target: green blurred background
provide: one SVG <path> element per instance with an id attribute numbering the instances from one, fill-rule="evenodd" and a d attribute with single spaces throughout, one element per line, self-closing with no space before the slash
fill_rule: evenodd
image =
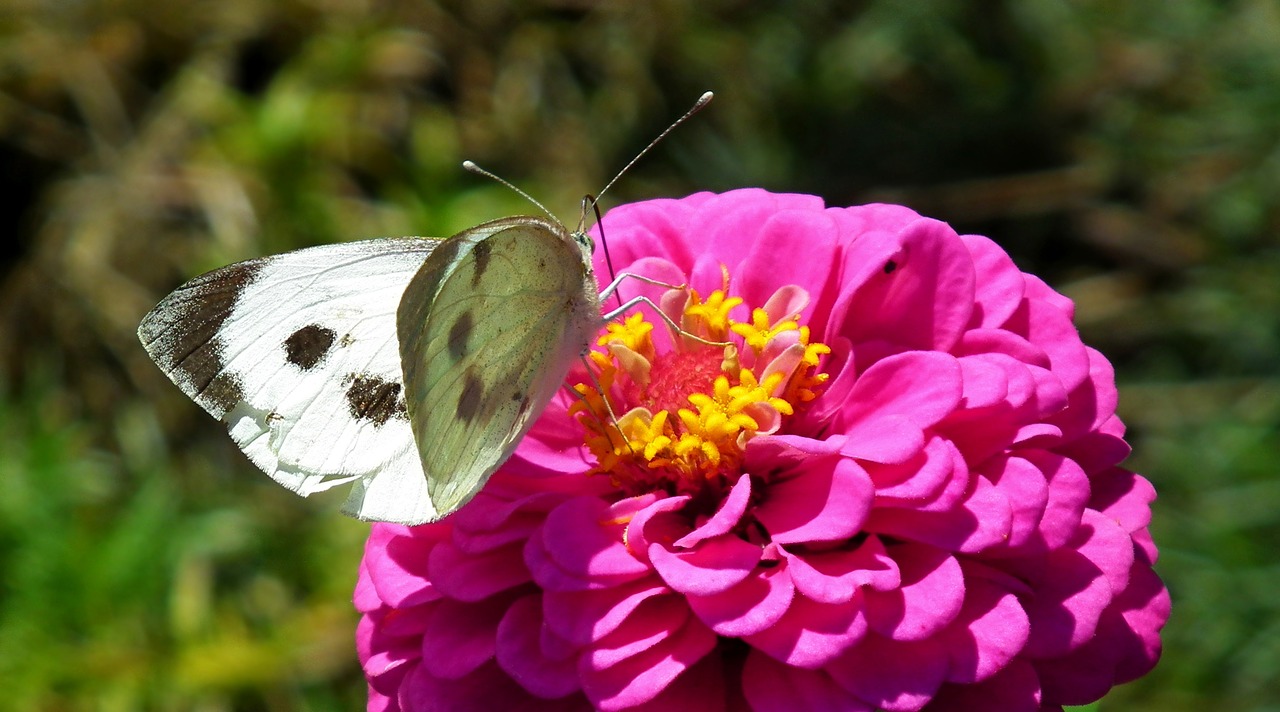
<path id="1" fill-rule="evenodd" d="M 605 204 L 753 185 L 822 195 L 835 206 L 890 199 L 992 238 L 1077 303 L 1080 331 L 1115 362 L 1135 453 L 1129 462 L 1160 489 L 1153 527 L 1175 604 L 1163 662 L 1150 677 L 1112 693 L 1097 710 L 1280 710 L 1280 437 L 1280 5 L 1272 0 L 730 2 L 238 0 L 156 3 L 149 0 L 0 1 L 0 317 L 0 710 L 360 710 L 365 690 L 353 653 L 350 595 L 366 526 L 336 514 L 339 495 L 300 501 L 255 472 L 215 423 L 179 394 L 144 356 L 133 333 L 142 314 L 186 277 L 234 261 L 306 245 L 382 235 L 440 235 L 530 208 L 510 192 L 458 168 L 468 157 L 521 185 L 564 217 L 706 88 L 718 99 L 623 180 Z"/>

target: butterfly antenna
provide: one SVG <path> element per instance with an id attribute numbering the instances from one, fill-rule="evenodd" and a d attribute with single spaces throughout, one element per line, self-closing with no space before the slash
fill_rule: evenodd
<path id="1" fill-rule="evenodd" d="M 609 251 L 607 238 L 606 238 L 602 221 L 602 217 L 597 199 L 589 194 L 584 196 L 582 210 L 584 217 L 587 210 L 587 206 L 590 205 L 595 217 L 595 224 L 599 227 L 600 235 L 600 243 L 603 249 L 607 268 L 609 273 L 611 283 L 616 280 L 616 272 L 612 262 L 611 255 Z M 617 299 L 620 308 L 624 306 L 620 292 L 614 289 L 614 295 Z"/>
<path id="2" fill-rule="evenodd" d="M 675 129 L 701 110 L 713 99 L 714 95 L 712 91 L 707 91 L 699 97 L 692 107 L 663 131 L 621 169 L 592 200 L 593 204 L 600 198 L 636 163 L 650 151 Z"/>
<path id="3" fill-rule="evenodd" d="M 462 165 L 464 169 L 475 174 L 483 176 L 493 180 L 505 186 L 524 198 L 537 207 L 555 223 L 560 224 L 560 220 L 542 204 L 527 193 L 508 181 L 487 170 L 482 168 L 472 161 L 465 159 Z"/>

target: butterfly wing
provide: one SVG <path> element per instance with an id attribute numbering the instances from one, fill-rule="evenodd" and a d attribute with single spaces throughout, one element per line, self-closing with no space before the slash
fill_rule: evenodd
<path id="1" fill-rule="evenodd" d="M 305 496 L 352 480 L 361 491 L 376 479 L 383 495 L 358 512 L 361 518 L 413 523 L 434 519 L 405 406 L 394 313 L 408 283 L 440 241 L 416 238 L 390 238 L 315 247 L 235 264 L 195 278 L 166 297 L 141 321 L 138 336 L 155 362 L 190 398 L 227 425 L 234 441 L 253 462 L 286 488 Z"/>
<path id="2" fill-rule="evenodd" d="M 407 404 L 432 503 L 441 516 L 451 513 L 472 497 L 507 458 L 564 381 L 568 371 L 600 324 L 598 288 L 583 250 L 559 225 L 534 217 L 514 217 L 487 223 L 450 238 L 428 259 L 405 292 L 397 317 Z"/>

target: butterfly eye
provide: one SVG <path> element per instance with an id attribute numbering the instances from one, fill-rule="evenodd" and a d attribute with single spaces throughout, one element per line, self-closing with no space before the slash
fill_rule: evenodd
<path id="1" fill-rule="evenodd" d="M 589 254 L 594 251 L 595 245 L 593 238 L 585 232 L 575 232 L 573 235 L 575 241 L 579 246 L 582 249 Z"/>

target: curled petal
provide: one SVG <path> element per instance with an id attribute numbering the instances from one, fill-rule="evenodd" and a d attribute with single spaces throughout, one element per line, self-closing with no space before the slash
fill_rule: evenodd
<path id="1" fill-rule="evenodd" d="M 496 643 L 496 655 L 499 666 L 520 683 L 523 688 L 540 698 L 560 698 L 576 692 L 580 687 L 574 658 L 549 658 L 544 651 L 543 620 L 540 597 L 531 595 L 514 602 L 498 625 Z"/>
<path id="2" fill-rule="evenodd" d="M 959 562 L 946 552 L 925 546 L 907 544 L 892 547 L 889 551 L 901 570 L 901 588 L 889 591 L 866 591 L 866 613 L 871 628 L 882 636 L 896 640 L 918 640 L 931 637 L 951 623 L 959 613 L 966 597 L 966 584 Z"/>
<path id="3" fill-rule="evenodd" d="M 855 548 L 842 548 L 794 553 L 784 547 L 780 548 L 789 565 L 790 577 L 798 591 L 813 600 L 824 603 L 848 603 L 864 586 L 873 591 L 889 591 L 901 585 L 901 573 L 896 562 L 887 552 L 879 537 L 871 535 Z"/>
<path id="4" fill-rule="evenodd" d="M 810 541 L 835 541 L 852 536 L 860 530 L 871 507 L 873 487 L 865 471 L 854 461 L 847 459 L 826 458 L 823 462 L 814 464 L 789 476 L 782 475 L 766 488 L 765 499 L 755 508 L 755 516 L 769 532 L 773 542 L 781 544 Z"/>
<path id="5" fill-rule="evenodd" d="M 456 603 L 447 599 L 438 602 L 434 607 L 422 647 L 423 667 L 437 678 L 456 679 L 468 674 L 494 657 L 496 641 L 494 632 L 513 599 L 509 596 L 499 596 L 479 603 Z"/>
<path id="6" fill-rule="evenodd" d="M 704 623 L 719 635 L 730 637 L 744 637 L 773 626 L 786 612 L 794 598 L 795 587 L 785 565 L 757 571 L 738 584 L 721 592 L 709 595 L 689 595 L 688 599 L 691 610 Z"/>
<path id="7" fill-rule="evenodd" d="M 744 541 L 735 535 L 723 535 L 699 543 L 697 547 L 689 550 L 669 549 L 657 543 L 649 545 L 649 557 L 656 571 L 672 589 L 688 595 L 709 595 L 722 592 L 744 580 L 753 570 L 762 557 L 761 546 Z"/>
<path id="8" fill-rule="evenodd" d="M 603 712 L 627 709 L 653 700 L 682 673 L 692 667 L 715 647 L 716 635 L 695 618 L 688 615 L 686 610 L 683 623 L 676 627 L 661 628 L 675 623 L 675 613 L 651 616 L 639 615 L 632 618 L 637 623 L 625 625 L 600 642 L 590 654 L 580 659 L 579 674 L 586 696 Z"/>
<path id="9" fill-rule="evenodd" d="M 727 534 L 738 526 L 748 506 L 751 495 L 751 477 L 741 477 L 733 486 L 715 514 L 700 526 L 674 543 L 675 547 L 686 548 L 692 547 L 707 539 Z"/>
<path id="10" fill-rule="evenodd" d="M 568 500 L 548 513 L 541 533 L 547 551 L 555 563 L 570 573 L 585 578 L 617 580 L 630 580 L 645 574 L 649 568 L 633 556 L 622 542 L 622 533 L 625 526 L 611 506 L 603 500 L 595 497 L 579 497 Z"/>
<path id="11" fill-rule="evenodd" d="M 1007 667 L 1023 650 L 1029 636 L 1030 625 L 1028 617 L 1019 600 L 1014 594 L 980 578 L 968 581 L 963 608 L 945 638 L 951 657 L 951 667 L 948 677 L 949 682 L 974 683 L 989 679 Z"/>
<path id="12" fill-rule="evenodd" d="M 914 712 L 927 704 L 942 684 L 949 667 L 949 658 L 945 647 L 938 641 L 931 639 L 909 642 L 893 641 L 871 634 L 859 644 L 830 662 L 824 668 L 839 685 L 875 708 L 891 712 Z"/>
<path id="13" fill-rule="evenodd" d="M 862 639 L 868 629 L 859 596 L 848 603 L 835 605 L 824 604 L 797 596 L 784 616 L 772 627 L 745 638 L 751 646 L 788 665 L 809 669 L 818 668 L 844 653 Z"/>
<path id="14" fill-rule="evenodd" d="M 1008 538 L 1012 522 L 1012 510 L 1009 502 L 985 478 L 975 478 L 974 485 L 966 498 L 955 509 L 939 512 L 889 508 L 874 510 L 867 521 L 866 529 L 912 541 L 930 544 L 949 551 L 976 552 L 1000 545 Z"/>
<path id="15" fill-rule="evenodd" d="M 854 297 L 847 302 L 841 331 L 855 341 L 886 340 L 896 345 L 898 350 L 925 350 L 948 351 L 955 343 L 973 314 L 975 278 L 973 261 L 963 243 L 949 226 L 934 220 L 920 219 L 903 228 L 897 237 L 899 248 L 888 255 L 859 257 L 873 259 L 874 271 L 852 290 Z"/>
<path id="16" fill-rule="evenodd" d="M 583 645 L 599 640 L 613 631 L 625 621 L 644 601 L 671 592 L 656 576 L 642 579 L 606 589 L 581 591 L 548 591 L 543 594 L 543 604 L 545 620 L 549 629 L 572 643 Z"/>
<path id="17" fill-rule="evenodd" d="M 517 542 L 480 554 L 468 554 L 463 552 L 451 542 L 444 542 L 432 550 L 429 559 L 431 578 L 442 594 L 459 601 L 479 601 L 501 591 L 508 590 L 533 579 L 524 565 L 521 544 Z"/>

